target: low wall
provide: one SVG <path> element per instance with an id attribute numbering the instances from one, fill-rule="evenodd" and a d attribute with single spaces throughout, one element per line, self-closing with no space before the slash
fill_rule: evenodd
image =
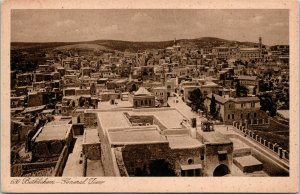
<path id="1" fill-rule="evenodd" d="M 54 170 L 53 175 L 54 176 L 61 176 L 63 172 L 68 156 L 69 153 L 67 152 L 69 151 L 68 146 L 64 146 L 64 147 L 60 155 Z"/>
<path id="2" fill-rule="evenodd" d="M 236 138 L 240 140 L 246 144 L 251 147 L 251 155 L 252 155 L 259 160 L 264 164 L 264 171 L 268 173 L 269 175 L 274 176 L 288 176 L 289 174 L 289 166 L 286 166 L 286 162 L 285 164 L 280 158 L 277 158 L 277 162 L 271 155 L 266 155 L 267 151 L 264 151 L 260 146 L 261 145 L 257 145 L 254 143 L 256 142 L 260 144 L 263 146 L 263 144 L 259 142 L 265 142 L 260 139 L 259 141 L 256 141 L 257 136 L 254 137 L 254 139 L 252 138 L 251 139 L 255 141 L 253 143 L 249 138 L 248 140 L 243 138 L 239 135 L 235 134 L 228 134 L 230 135 L 226 135 L 230 138 Z M 247 133 L 249 130 L 246 131 L 242 126 L 240 130 L 242 130 Z M 254 136 L 249 135 L 252 137 Z M 247 137 L 249 137 L 248 134 Z"/>
<path id="3" fill-rule="evenodd" d="M 114 153 L 113 148 L 110 147 L 107 137 L 104 137 L 101 142 L 104 142 L 102 143 L 101 144 L 101 160 L 102 162 L 105 175 L 106 176 L 120 176 L 120 173 L 117 165 L 116 162 L 115 154 Z"/>
<path id="4" fill-rule="evenodd" d="M 81 135 L 83 135 L 84 131 L 84 124 L 82 123 L 76 123 L 78 124 L 73 124 L 72 128 L 74 136 Z"/>
<path id="5" fill-rule="evenodd" d="M 21 164 L 17 164 L 11 165 L 11 176 L 14 177 L 20 177 L 26 172 L 30 171 L 39 170 L 41 169 L 55 167 L 57 163 L 57 161 L 53 161 L 55 162 L 39 162 L 35 163 Z"/>
<path id="6" fill-rule="evenodd" d="M 275 142 L 271 142 L 265 139 L 264 139 L 256 134 L 250 129 L 248 129 L 236 122 L 234 122 L 233 125 L 235 127 L 242 132 L 245 136 L 246 137 L 251 139 L 254 141 L 255 141 L 263 146 L 276 154 L 277 154 L 280 159 L 284 159 L 289 160 L 289 152 L 281 147 Z"/>
<path id="7" fill-rule="evenodd" d="M 251 148 L 239 148 L 241 149 L 237 149 L 233 150 L 233 157 L 239 157 L 244 156 L 251 155 Z"/>

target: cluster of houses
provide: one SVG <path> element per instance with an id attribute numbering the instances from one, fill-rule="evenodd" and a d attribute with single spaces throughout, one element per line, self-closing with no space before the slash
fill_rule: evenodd
<path id="1" fill-rule="evenodd" d="M 288 53 L 288 46 L 265 47 L 259 37 L 259 46 L 254 48 L 238 46 L 226 46 L 198 48 L 181 46 L 175 39 L 173 47 L 135 52 L 126 51 L 101 52 L 76 50 L 60 51 L 52 50 L 48 52 L 46 63 L 38 65 L 34 71 L 26 72 L 12 71 L 11 110 L 11 150 L 12 175 L 17 176 L 35 176 L 44 175 L 61 176 L 74 175 L 67 165 L 78 160 L 77 165 L 83 165 L 83 176 L 95 175 L 91 169 L 97 160 L 104 170 L 97 175 L 108 176 L 217 176 L 229 174 L 233 164 L 233 143 L 229 138 L 213 130 L 213 126 L 209 121 L 201 123 L 201 129 L 192 135 L 192 129 L 198 126 L 193 119 L 187 118 L 177 109 L 170 106 L 169 99 L 175 99 L 179 103 L 192 104 L 191 93 L 199 88 L 203 95 L 205 108 L 209 109 L 213 97 L 220 121 L 225 124 L 231 124 L 236 121 L 268 118 L 268 114 L 260 110 L 261 104 L 257 95 L 266 92 L 275 98 L 280 90 L 287 89 L 286 94 L 279 99 L 288 97 L 289 66 Z M 278 107 L 288 109 L 285 101 L 278 100 Z M 247 93 L 242 97 L 238 87 L 246 88 Z M 268 86 L 271 81 L 273 87 L 262 87 L 266 82 Z M 78 156 L 75 151 L 70 154 L 71 149 L 78 150 Z M 258 163 L 257 170 L 262 167 Z"/>

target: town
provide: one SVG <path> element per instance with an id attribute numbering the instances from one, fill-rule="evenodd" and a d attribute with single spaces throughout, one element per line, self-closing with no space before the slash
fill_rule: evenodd
<path id="1" fill-rule="evenodd" d="M 97 47 L 96 42 L 64 44 L 50 43 L 31 45 L 12 43 L 11 56 L 11 129 L 11 177 L 36 177 L 51 176 L 74 177 L 98 177 L 113 176 L 120 177 L 143 176 L 254 176 L 258 177 L 277 176 L 289 176 L 289 45 L 265 45 L 262 37 L 257 37 L 256 43 L 231 41 L 210 37 L 195 39 L 176 39 L 159 43 L 144 43 L 120 41 L 106 41 L 111 47 Z"/>

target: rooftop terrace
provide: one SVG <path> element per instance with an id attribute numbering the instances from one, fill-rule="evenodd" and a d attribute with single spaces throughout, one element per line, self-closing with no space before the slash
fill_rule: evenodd
<path id="1" fill-rule="evenodd" d="M 72 126 L 71 124 L 65 124 L 61 125 L 45 125 L 41 130 L 37 132 L 35 140 L 35 142 L 43 141 L 56 140 L 62 140 L 66 139 L 67 134 L 70 133 Z"/>

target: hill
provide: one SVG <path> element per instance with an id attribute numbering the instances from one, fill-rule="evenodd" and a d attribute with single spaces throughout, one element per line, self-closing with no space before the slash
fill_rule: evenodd
<path id="1" fill-rule="evenodd" d="M 15 42 L 11 42 L 11 49 L 14 50 L 41 49 L 49 49 L 66 50 L 70 49 L 103 50 L 115 50 L 122 51 L 129 50 L 135 52 L 139 50 L 152 49 L 162 49 L 173 45 L 173 40 L 166 41 L 146 42 L 123 41 L 119 40 L 95 40 L 93 41 L 71 42 L 35 43 Z M 210 37 L 202 37 L 204 38 L 192 39 L 183 39 L 177 40 L 178 44 L 182 46 L 193 47 L 200 48 L 209 46 L 212 47 L 220 46 L 225 44 L 230 46 L 237 45 L 250 47 L 257 46 L 257 43 L 247 42 L 242 42 L 222 39 L 218 38 Z"/>

